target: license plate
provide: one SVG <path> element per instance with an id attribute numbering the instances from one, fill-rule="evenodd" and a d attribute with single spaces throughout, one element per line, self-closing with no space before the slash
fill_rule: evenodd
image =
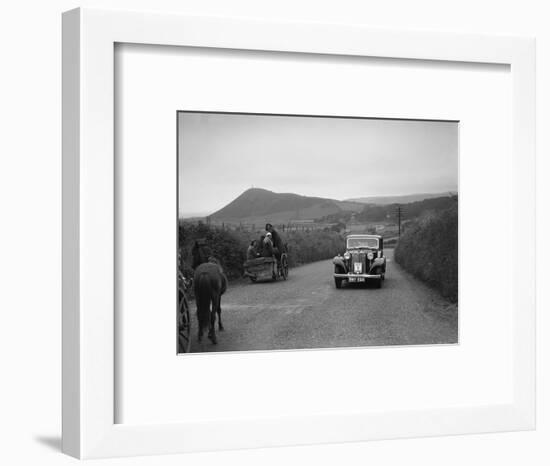
<path id="1" fill-rule="evenodd" d="M 357 282 L 365 282 L 365 278 L 361 277 L 358 277 L 357 280 Z"/>
<path id="2" fill-rule="evenodd" d="M 365 282 L 365 278 L 363 277 L 350 277 L 349 280 L 349 282 Z"/>

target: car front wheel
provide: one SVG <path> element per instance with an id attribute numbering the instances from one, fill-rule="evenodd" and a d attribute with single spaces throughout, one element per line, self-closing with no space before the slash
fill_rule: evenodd
<path id="1" fill-rule="evenodd" d="M 337 289 L 339 289 L 341 288 L 343 279 L 341 278 L 335 277 L 335 285 Z"/>

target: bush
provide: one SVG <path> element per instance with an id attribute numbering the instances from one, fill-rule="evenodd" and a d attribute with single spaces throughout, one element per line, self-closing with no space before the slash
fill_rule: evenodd
<path id="1" fill-rule="evenodd" d="M 429 213 L 410 223 L 398 242 L 395 252 L 395 260 L 406 270 L 438 291 L 445 297 L 454 302 L 458 301 L 458 204 L 456 203 L 448 209 L 434 213 Z"/>
<path id="2" fill-rule="evenodd" d="M 246 252 L 249 242 L 242 234 L 241 232 L 225 230 L 211 227 L 202 223 L 196 224 L 186 223 L 180 222 L 178 239 L 179 241 L 180 267 L 186 276 L 192 276 L 192 271 L 191 267 L 192 261 L 192 247 L 197 239 L 204 238 L 208 247 L 211 251 L 211 254 L 219 260 L 229 280 L 242 276 L 243 270 L 242 266 L 246 258 Z"/>
<path id="3" fill-rule="evenodd" d="M 261 231 L 246 231 L 241 229 L 231 230 L 199 223 L 180 222 L 178 239 L 179 243 L 180 267 L 185 276 L 192 276 L 193 272 L 191 268 L 192 260 L 191 252 L 193 245 L 197 239 L 204 238 L 213 255 L 220 261 L 229 279 L 232 280 L 243 276 L 243 265 L 246 259 L 246 250 L 253 239 L 260 239 Z M 326 231 L 320 230 L 279 232 L 288 248 L 289 267 L 293 267 L 311 262 L 332 258 L 339 252 L 342 252 L 344 245 L 344 239 L 339 233 L 331 230 Z"/>
<path id="4" fill-rule="evenodd" d="M 333 257 L 343 250 L 344 244 L 344 239 L 339 233 L 331 230 L 311 230 L 309 231 L 293 231 L 287 232 L 284 236 L 284 240 L 288 245 L 288 252 L 289 264 L 291 267 L 321 260 L 329 259 Z"/>

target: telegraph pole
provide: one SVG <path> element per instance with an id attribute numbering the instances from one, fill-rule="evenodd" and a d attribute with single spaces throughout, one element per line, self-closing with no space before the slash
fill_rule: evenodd
<path id="1" fill-rule="evenodd" d="M 402 209 L 400 205 L 398 205 L 397 208 L 398 227 L 398 234 L 399 238 L 401 234 L 401 225 L 402 213 Z"/>

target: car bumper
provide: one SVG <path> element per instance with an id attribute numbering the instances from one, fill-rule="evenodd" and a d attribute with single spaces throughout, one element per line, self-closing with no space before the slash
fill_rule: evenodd
<path id="1" fill-rule="evenodd" d="M 379 274 L 351 274 L 353 273 L 347 274 L 339 274 L 335 273 L 334 276 L 336 278 L 348 279 L 353 278 L 374 279 L 381 279 L 383 275 Z"/>

